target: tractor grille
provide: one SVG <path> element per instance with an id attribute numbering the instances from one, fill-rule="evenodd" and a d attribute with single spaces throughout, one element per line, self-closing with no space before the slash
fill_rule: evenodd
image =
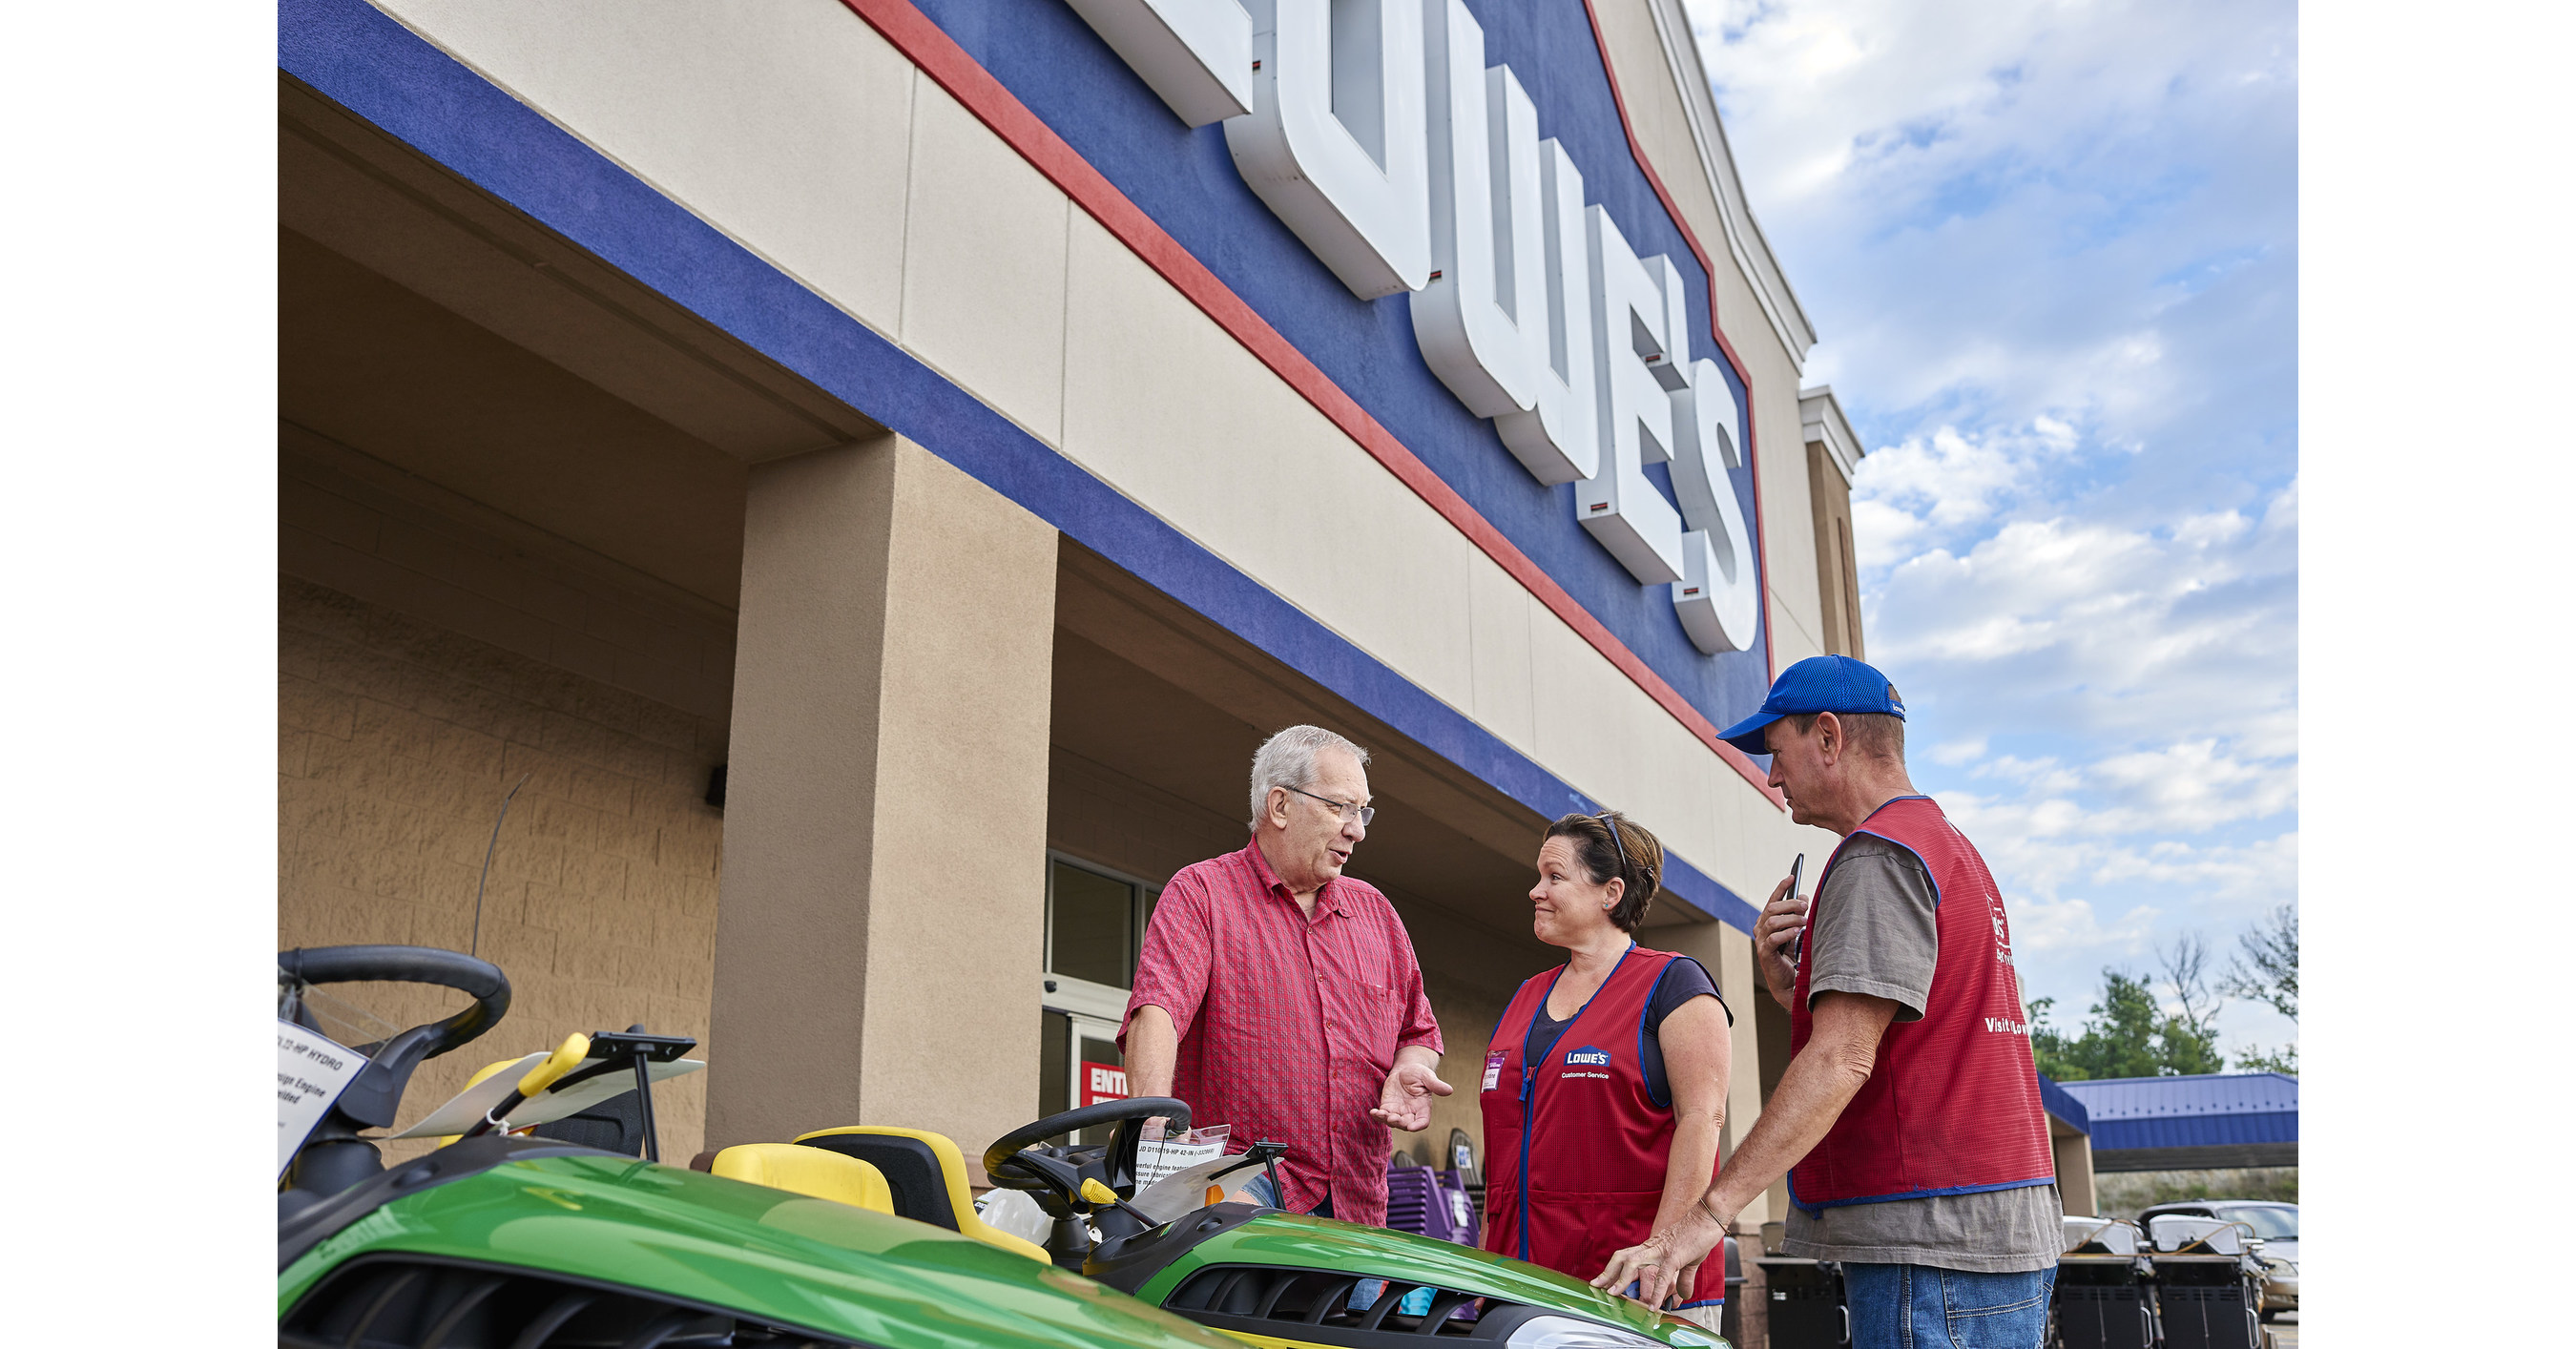
<path id="1" fill-rule="evenodd" d="M 362 1257 L 336 1270 L 282 1318 L 279 1335 L 281 1349 L 706 1349 L 861 1349 L 851 1341 L 740 1318 L 733 1313 L 620 1287 L 509 1268 L 419 1258 Z"/>
<path id="2" fill-rule="evenodd" d="M 1211 1328 L 1291 1340 L 1350 1346 L 1354 1349 L 1418 1349 L 1427 1342 L 1502 1340 L 1540 1309 L 1472 1293 L 1401 1279 L 1386 1279 L 1329 1271 L 1260 1266 L 1216 1266 L 1196 1271 L 1165 1302 L 1166 1309 Z"/>

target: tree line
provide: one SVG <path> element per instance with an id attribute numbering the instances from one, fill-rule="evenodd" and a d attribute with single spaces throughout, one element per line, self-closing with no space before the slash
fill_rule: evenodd
<path id="1" fill-rule="evenodd" d="M 2135 975 L 2106 966 L 2103 991 L 2079 1029 L 2068 1033 L 2048 1024 L 2054 998 L 2034 999 L 2029 1005 L 2034 1055 L 2040 1072 L 2058 1081 L 2214 1073 L 2227 1070 L 2216 1027 L 2217 1013 L 2230 997 L 2265 1003 L 2295 1022 L 2298 1014 L 2298 923 L 2295 903 L 2285 903 L 2243 934 L 2226 970 L 2211 980 L 2207 942 L 2197 933 L 2187 934 L 2158 949 L 2157 976 Z M 2238 1070 L 2298 1073 L 2296 1042 L 2270 1049 L 2240 1052 L 2235 1065 Z"/>

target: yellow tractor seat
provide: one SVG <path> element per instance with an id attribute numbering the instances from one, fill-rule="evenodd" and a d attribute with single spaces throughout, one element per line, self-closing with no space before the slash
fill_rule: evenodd
<path id="1" fill-rule="evenodd" d="M 973 1206 L 964 1158 L 952 1140 L 938 1133 L 889 1127 L 847 1126 L 798 1135 L 793 1144 L 869 1163 L 881 1174 L 892 1192 L 895 1214 L 953 1231 L 1046 1264 L 1051 1262 L 1042 1246 L 984 1224 Z"/>
<path id="2" fill-rule="evenodd" d="M 883 1174 L 872 1164 L 838 1153 L 790 1144 L 758 1143 L 727 1147 L 716 1154 L 709 1168 L 714 1175 L 858 1207 L 892 1216 L 896 1212 L 891 1191 Z"/>

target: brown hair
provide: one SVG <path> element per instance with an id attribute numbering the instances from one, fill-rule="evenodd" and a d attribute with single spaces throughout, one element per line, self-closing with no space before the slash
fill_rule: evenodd
<path id="1" fill-rule="evenodd" d="M 1661 843 L 1647 830 L 1614 810 L 1598 815 L 1570 814 L 1557 819 L 1548 828 L 1542 839 L 1564 837 L 1574 841 L 1574 852 L 1594 885 L 1605 886 L 1615 877 L 1625 882 L 1622 897 L 1608 915 L 1613 923 L 1623 931 L 1634 933 L 1659 891 L 1664 859 Z"/>

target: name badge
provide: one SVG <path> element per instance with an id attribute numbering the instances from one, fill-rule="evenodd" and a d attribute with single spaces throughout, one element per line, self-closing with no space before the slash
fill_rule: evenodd
<path id="1" fill-rule="evenodd" d="M 1506 1057 L 1506 1051 L 1497 1050 L 1489 1052 L 1486 1058 L 1482 1083 L 1482 1090 L 1494 1090 L 1498 1088 L 1500 1074 Z"/>

